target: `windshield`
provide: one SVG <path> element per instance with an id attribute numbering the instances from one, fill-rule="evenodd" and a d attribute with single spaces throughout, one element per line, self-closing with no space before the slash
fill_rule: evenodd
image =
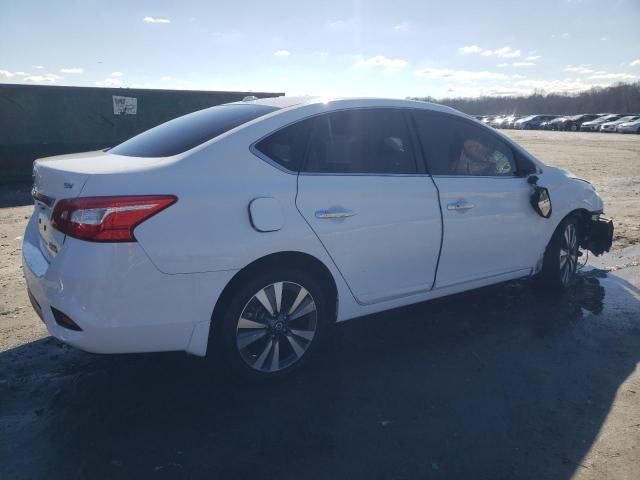
<path id="1" fill-rule="evenodd" d="M 110 153 L 126 156 L 137 157 L 166 157 L 182 153 L 249 121 L 277 110 L 275 107 L 251 104 L 226 104 L 198 111 L 177 118 L 146 131 L 130 139 L 111 149 Z"/>

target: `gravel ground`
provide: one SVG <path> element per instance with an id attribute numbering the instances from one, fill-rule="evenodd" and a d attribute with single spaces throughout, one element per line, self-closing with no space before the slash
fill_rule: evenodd
<path id="1" fill-rule="evenodd" d="M 57 478 L 442 478 L 621 479 L 640 478 L 640 232 L 640 136 L 553 132 L 507 132 L 545 162 L 566 168 L 594 183 L 605 199 L 606 209 L 616 222 L 616 239 L 613 252 L 590 260 L 574 290 L 561 298 L 543 295 L 527 282 L 512 282 L 341 324 L 324 356 L 311 364 L 302 376 L 271 386 L 239 385 L 219 372 L 212 372 L 200 359 L 179 353 L 115 356 L 98 356 L 77 351 L 50 338 L 28 303 L 20 266 L 21 236 L 32 209 L 26 188 L 0 190 L 0 479 Z"/>

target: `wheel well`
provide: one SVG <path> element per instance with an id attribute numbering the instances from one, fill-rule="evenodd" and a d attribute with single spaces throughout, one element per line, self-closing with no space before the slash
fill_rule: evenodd
<path id="1" fill-rule="evenodd" d="M 258 271 L 265 269 L 276 269 L 284 267 L 291 267 L 309 272 L 316 276 L 324 287 L 325 286 L 328 297 L 336 300 L 330 304 L 335 307 L 333 313 L 334 319 L 337 313 L 338 303 L 337 287 L 333 276 L 327 267 L 318 259 L 308 254 L 299 252 L 289 251 L 271 254 L 256 260 L 244 267 L 234 275 L 222 292 L 215 305 L 212 317 L 213 329 L 218 324 L 214 321 L 221 315 L 237 287 Z"/>
<path id="2" fill-rule="evenodd" d="M 565 218 L 572 216 L 578 220 L 578 233 L 580 236 L 580 241 L 584 240 L 585 233 L 587 229 L 589 220 L 590 220 L 592 214 L 587 210 L 582 208 L 574 210 L 568 214 Z"/>

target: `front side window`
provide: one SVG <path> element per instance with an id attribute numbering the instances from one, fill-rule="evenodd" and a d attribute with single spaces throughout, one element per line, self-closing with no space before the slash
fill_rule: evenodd
<path id="1" fill-rule="evenodd" d="M 309 148 L 304 171 L 317 173 L 356 174 L 413 174 L 417 171 L 415 158 L 411 144 L 409 131 L 404 113 L 399 110 L 379 108 L 380 109 L 361 109 L 340 111 L 315 117 L 311 131 Z"/>
<path id="2" fill-rule="evenodd" d="M 150 129 L 126 141 L 111 149 L 109 153 L 134 157 L 166 157 L 180 154 L 238 126 L 277 110 L 277 108 L 263 105 L 239 104 L 232 104 L 228 105 L 221 105 L 198 111 L 174 119 Z"/>
<path id="3" fill-rule="evenodd" d="M 510 146 L 491 133 L 483 128 L 463 119 L 459 119 L 452 116 L 425 111 L 415 111 L 414 116 L 418 134 L 426 155 L 430 173 L 434 175 L 485 176 L 512 176 L 516 174 L 516 163 L 513 152 Z"/>

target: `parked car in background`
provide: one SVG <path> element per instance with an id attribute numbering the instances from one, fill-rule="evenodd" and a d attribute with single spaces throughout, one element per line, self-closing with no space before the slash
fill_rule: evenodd
<path id="1" fill-rule="evenodd" d="M 540 129 L 547 130 L 558 130 L 557 125 L 562 121 L 566 119 L 568 117 L 557 117 L 550 120 L 544 122 L 540 125 Z"/>
<path id="2" fill-rule="evenodd" d="M 617 132 L 620 133 L 640 133 L 640 119 L 635 120 L 619 124 L 617 127 Z"/>
<path id="3" fill-rule="evenodd" d="M 499 127 L 501 123 L 505 118 L 504 116 L 500 115 L 498 116 L 496 116 L 492 119 L 487 122 L 488 125 L 494 128 L 499 128 Z"/>
<path id="4" fill-rule="evenodd" d="M 505 128 L 510 128 L 509 125 L 510 125 L 514 122 L 517 117 L 513 116 L 514 115 L 510 115 L 502 118 L 499 124 L 498 123 L 498 128 L 507 129 Z"/>
<path id="5" fill-rule="evenodd" d="M 541 124 L 548 121 L 558 117 L 557 115 L 532 115 L 519 120 L 514 123 L 514 127 L 517 129 L 521 129 L 525 130 L 530 129 L 539 129 Z"/>
<path id="6" fill-rule="evenodd" d="M 486 116 L 480 121 L 484 124 L 490 127 L 493 121 L 500 117 L 499 115 L 488 115 L 490 116 Z"/>
<path id="7" fill-rule="evenodd" d="M 603 123 L 600 127 L 600 131 L 605 132 L 616 132 L 619 124 L 625 123 L 634 121 L 640 118 L 640 116 L 634 115 L 629 116 L 625 116 L 613 121 Z"/>
<path id="8" fill-rule="evenodd" d="M 521 116 L 511 116 L 508 121 L 505 123 L 503 128 L 512 129 L 514 128 L 514 123 L 524 117 Z"/>
<path id="9" fill-rule="evenodd" d="M 591 121 L 603 115 L 600 114 L 581 114 L 565 117 L 557 124 L 557 129 L 559 130 L 578 131 L 583 123 Z"/>
<path id="10" fill-rule="evenodd" d="M 608 115 L 601 116 L 593 120 L 586 122 L 582 123 L 580 127 L 580 131 L 598 131 L 603 123 L 611 122 L 616 120 L 622 117 L 624 115 L 612 114 L 606 114 Z"/>
<path id="11" fill-rule="evenodd" d="M 505 281 L 538 275 L 542 284 L 557 290 L 573 286 L 581 247 L 598 254 L 611 248 L 612 222 L 600 217 L 604 204 L 593 186 L 563 170 L 543 164 L 511 139 L 450 108 L 422 102 L 378 99 L 341 99 L 281 97 L 215 106 L 169 121 L 108 150 L 34 161 L 34 211 L 23 236 L 23 270 L 30 300 L 54 338 L 96 354 L 178 350 L 215 358 L 220 350 L 226 368 L 252 378 L 278 378 L 298 369 L 315 353 L 333 323 Z"/>

